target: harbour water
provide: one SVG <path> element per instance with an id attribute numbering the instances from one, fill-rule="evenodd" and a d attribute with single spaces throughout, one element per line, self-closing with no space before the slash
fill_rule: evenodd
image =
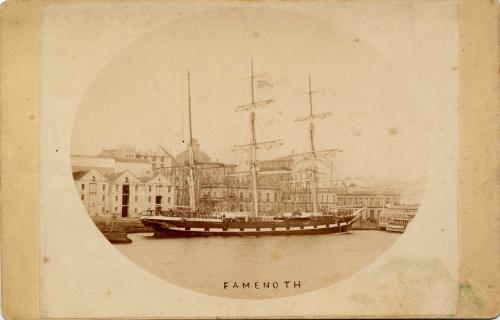
<path id="1" fill-rule="evenodd" d="M 114 246 L 138 265 L 160 278 L 179 286 L 203 293 L 234 298 L 259 299 L 293 295 L 315 290 L 345 279 L 375 260 L 397 240 L 401 234 L 372 230 L 362 230 L 346 234 L 303 236 L 277 236 L 221 238 L 223 237 L 162 239 L 155 238 L 150 234 L 129 234 L 132 244 L 118 244 Z"/>

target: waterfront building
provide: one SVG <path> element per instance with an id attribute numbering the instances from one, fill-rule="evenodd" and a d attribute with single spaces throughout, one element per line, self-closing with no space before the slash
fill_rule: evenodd
<path id="1" fill-rule="evenodd" d="M 200 149 L 200 145 L 198 141 L 197 140 L 193 138 L 192 140 L 193 158 L 195 164 L 197 163 L 201 164 L 202 163 L 210 163 L 212 162 L 209 156 L 204 152 Z M 186 150 L 183 151 L 178 154 L 175 158 L 175 163 L 179 165 L 186 165 L 189 161 L 189 151 L 187 147 Z"/>
<path id="2" fill-rule="evenodd" d="M 199 209 L 205 209 L 214 207 L 216 202 L 220 204 L 222 198 L 228 197 L 230 194 L 227 189 L 230 178 L 227 178 L 235 171 L 235 166 L 212 161 L 208 155 L 200 149 L 200 145 L 196 139 L 193 139 L 193 154 L 194 187 L 195 197 L 200 203 Z M 189 169 L 187 165 L 189 162 L 189 152 L 188 148 L 172 158 L 175 165 L 162 167 L 153 168 L 154 174 L 160 174 L 164 176 L 171 182 L 174 189 L 175 196 L 174 205 L 181 206 L 189 206 L 189 194 L 188 181 Z M 206 198 L 210 196 L 214 198 Z"/>
<path id="3" fill-rule="evenodd" d="M 194 140 L 194 159 L 195 193 L 199 210 L 209 212 L 217 212 L 232 211 L 249 212 L 253 211 L 251 177 L 242 165 L 234 165 L 211 161 L 209 156 L 200 149 L 200 145 Z M 311 212 L 313 208 L 311 185 L 311 172 L 304 167 L 304 162 L 300 155 L 291 154 L 286 156 L 260 161 L 258 167 L 259 211 L 269 215 L 297 210 Z M 318 176 L 322 182 L 318 184 L 317 195 L 318 210 L 325 212 L 333 212 L 339 207 L 355 209 L 366 207 L 363 218 L 374 222 L 378 220 L 378 215 L 385 206 L 400 204 L 400 195 L 395 192 L 372 190 L 358 186 L 352 182 L 347 185 L 344 180 L 334 179 L 331 167 L 331 160 L 320 167 L 321 171 Z M 189 206 L 188 187 L 188 168 L 185 164 L 189 160 L 187 151 L 183 151 L 174 158 L 179 165 L 170 167 L 157 168 L 152 171 L 165 175 L 173 184 L 176 196 L 174 205 L 181 206 Z"/>
<path id="4" fill-rule="evenodd" d="M 228 187 L 231 179 L 229 177 L 234 171 L 234 165 L 230 165 L 214 162 L 210 162 L 208 163 L 195 163 L 193 170 L 195 178 L 194 181 L 195 196 L 198 200 L 203 197 L 202 189 L 224 189 Z M 187 166 L 177 166 L 157 168 L 153 170 L 155 174 L 161 174 L 171 181 L 174 189 L 175 199 L 174 204 L 178 206 L 189 206 L 188 178 L 189 170 Z M 218 194 L 216 192 L 212 194 Z"/>
<path id="5" fill-rule="evenodd" d="M 95 169 L 73 172 L 73 178 L 81 200 L 87 211 L 90 216 L 111 216 L 117 218 L 139 217 L 144 211 L 156 209 L 165 210 L 174 208 L 174 198 L 175 192 L 169 179 L 160 174 L 152 176 L 138 177 L 129 170 L 116 173 L 104 174 Z"/>
<path id="6" fill-rule="evenodd" d="M 163 148 L 159 147 L 158 146 L 157 150 L 150 150 L 152 149 L 144 150 L 140 150 L 136 151 L 135 158 L 140 159 L 146 160 L 150 163 L 153 170 L 159 168 L 165 167 L 169 167 L 177 164 L 175 159 L 170 152 Z"/>
<path id="7" fill-rule="evenodd" d="M 93 169 L 97 170 L 103 174 L 109 174 L 129 170 L 137 176 L 151 175 L 152 171 L 152 164 L 148 161 L 143 159 L 129 158 L 113 158 L 100 155 L 96 156 L 88 155 L 71 155 L 71 160 L 72 172 L 87 171 Z"/>
<path id="8" fill-rule="evenodd" d="M 249 212 L 253 211 L 251 179 L 248 172 L 240 172 L 238 166 L 233 164 L 226 164 L 212 160 L 207 154 L 200 149 L 200 144 L 193 138 L 194 177 L 195 175 L 194 188 L 199 210 L 209 212 L 217 212 L 232 211 Z M 289 156 L 259 162 L 259 211 L 269 214 L 277 213 L 282 210 L 281 201 L 281 183 L 288 178 L 291 160 Z M 186 149 L 175 157 L 176 166 L 152 169 L 154 172 L 162 174 L 172 181 L 175 191 L 175 206 L 189 206 L 188 182 L 187 178 L 189 170 L 186 164 L 189 159 L 189 154 Z"/>
<path id="9" fill-rule="evenodd" d="M 227 176 L 222 183 L 207 182 L 201 185 L 200 207 L 208 211 L 222 212 L 227 211 L 252 212 L 253 208 L 253 202 L 251 181 L 249 175 L 236 174 Z M 281 198 L 281 190 L 279 186 L 268 182 L 264 179 L 259 180 L 259 192 L 258 197 L 259 211 L 271 215 L 276 214 L 282 211 Z"/>
<path id="10" fill-rule="evenodd" d="M 403 219 L 409 222 L 414 218 L 418 210 L 419 205 L 392 205 L 383 209 L 379 215 L 378 224 L 378 229 L 385 229 L 389 219 Z"/>
<path id="11" fill-rule="evenodd" d="M 289 155 L 275 158 L 266 160 L 263 160 L 259 162 L 259 170 L 263 171 L 278 170 L 285 170 L 290 171 L 293 169 L 295 160 L 293 154 Z"/>
<path id="12" fill-rule="evenodd" d="M 109 205 L 110 209 L 109 211 L 113 217 L 120 217 L 124 218 L 140 214 L 143 210 L 143 182 L 129 170 L 115 173 L 106 176 L 110 184 L 110 198 Z"/>
<path id="13" fill-rule="evenodd" d="M 115 159 L 111 158 L 106 158 L 94 156 L 84 155 L 71 155 L 71 162 L 72 172 L 88 171 L 92 169 L 95 169 L 104 174 L 107 174 L 115 172 Z"/>
<path id="14" fill-rule="evenodd" d="M 100 157 L 118 159 L 135 159 L 136 152 L 136 148 L 134 145 L 124 144 L 119 144 L 121 145 L 117 145 L 115 148 L 107 149 L 103 149 L 99 155 Z"/>
<path id="15" fill-rule="evenodd" d="M 337 199 L 338 206 L 344 206 L 356 208 L 366 207 L 367 209 L 364 213 L 363 218 L 373 222 L 378 221 L 379 215 L 384 208 L 391 205 L 399 205 L 401 200 L 400 194 L 393 192 L 381 192 L 377 190 L 367 190 L 359 191 L 353 190 L 355 191 L 348 191 L 338 194 Z"/>
<path id="16" fill-rule="evenodd" d="M 189 206 L 188 169 L 189 155 L 188 150 L 184 150 L 174 157 L 163 148 L 153 151 L 140 152 L 132 145 L 119 145 L 115 148 L 103 150 L 98 156 L 72 156 L 73 169 L 82 168 L 87 171 L 93 168 L 101 173 L 105 173 L 104 177 L 109 185 L 110 192 L 107 196 L 110 200 L 103 208 L 102 204 L 89 206 L 89 213 L 102 214 L 108 213 L 122 217 L 139 216 L 144 210 L 153 209 L 169 210 L 169 208 Z M 251 178 L 247 170 L 237 165 L 212 161 L 209 155 L 202 151 L 197 140 L 193 138 L 194 191 L 198 209 L 207 212 L 217 212 L 232 211 L 249 212 L 253 211 Z M 258 199 L 260 211 L 269 215 L 291 212 L 297 210 L 311 212 L 313 208 L 311 184 L 311 172 L 303 158 L 303 154 L 291 154 L 286 156 L 260 161 L 258 165 Z M 365 207 L 362 220 L 376 222 L 381 211 L 389 205 L 398 205 L 402 203 L 401 196 L 398 192 L 379 188 L 371 189 L 362 183 L 341 179 L 334 179 L 331 159 L 318 166 L 317 179 L 317 210 L 324 212 L 335 212 L 339 207 L 355 209 Z"/>
<path id="17" fill-rule="evenodd" d="M 90 216 L 94 216 L 105 215 L 109 209 L 109 181 L 107 177 L 94 168 L 90 170 L 73 172 L 73 178 L 81 201 Z"/>
<path id="18" fill-rule="evenodd" d="M 174 207 L 174 189 L 171 181 L 161 174 L 157 174 L 151 177 L 144 177 L 140 179 L 143 183 L 142 190 L 143 191 L 142 196 L 143 203 L 142 210 L 159 210 L 163 211 L 175 208 Z"/>
<path id="19" fill-rule="evenodd" d="M 126 217 L 139 217 L 144 211 L 154 209 L 167 210 L 173 208 L 174 191 L 171 181 L 161 174 L 157 174 L 153 176 L 138 177 L 128 170 L 107 176 L 110 183 L 111 192 L 110 199 L 110 212 L 113 216 L 125 218 Z"/>
<path id="20" fill-rule="evenodd" d="M 390 205 L 400 205 L 400 194 L 392 192 L 381 192 L 377 190 L 356 190 L 349 187 L 319 187 L 317 190 L 317 201 L 319 210 L 323 212 L 333 212 L 338 208 L 356 209 L 366 207 L 362 217 L 365 220 L 376 222 L 379 214 L 384 208 Z M 282 197 L 285 211 L 290 212 L 295 210 L 308 211 L 312 211 L 312 195 L 309 182 L 304 184 L 293 182 L 284 185 Z"/>
<path id="21" fill-rule="evenodd" d="M 175 159 L 166 149 L 159 147 L 155 150 L 137 150 L 135 145 L 121 144 L 114 148 L 102 150 L 98 157 L 116 159 L 114 160 L 121 161 L 123 164 L 128 163 L 138 163 L 149 163 L 150 165 L 149 173 L 151 173 L 153 169 L 164 167 L 169 167 L 176 164 Z M 128 169 L 134 167 L 132 164 Z M 120 171 L 118 168 L 116 171 Z"/>

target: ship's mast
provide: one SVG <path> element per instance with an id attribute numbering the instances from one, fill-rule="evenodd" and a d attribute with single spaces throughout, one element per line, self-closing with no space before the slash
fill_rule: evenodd
<path id="1" fill-rule="evenodd" d="M 313 110 L 312 95 L 311 82 L 311 78 L 309 74 L 309 94 L 310 112 L 309 116 L 311 120 L 310 120 L 309 124 L 310 144 L 310 149 L 312 161 L 312 172 L 311 170 L 312 178 L 312 182 L 311 186 L 313 205 L 313 212 L 316 213 L 317 211 L 317 188 L 316 171 L 317 167 L 316 162 L 316 155 L 314 141 L 314 125 L 313 116 L 314 118 Z"/>
<path id="2" fill-rule="evenodd" d="M 189 142 L 188 146 L 189 160 L 188 166 L 189 170 L 188 182 L 189 190 L 189 205 L 191 210 L 196 211 L 195 189 L 194 184 L 194 157 L 193 146 L 192 123 L 191 105 L 190 82 L 190 74 L 188 71 L 187 75 L 188 93 L 188 104 L 189 126 Z"/>
<path id="3" fill-rule="evenodd" d="M 310 147 L 309 152 L 306 153 L 311 161 L 311 191 L 313 206 L 313 212 L 316 213 L 317 211 L 317 161 L 318 152 L 315 148 L 315 130 L 314 119 L 321 119 L 332 115 L 330 112 L 325 113 L 315 114 L 313 110 L 313 105 L 312 96 L 314 92 L 312 89 L 310 74 L 309 76 L 308 81 L 309 109 L 309 113 L 306 117 L 297 118 L 296 121 L 309 121 L 309 141 Z M 325 151 L 320 151 L 320 153 L 329 153 L 334 150 L 327 150 Z"/>
<path id="4" fill-rule="evenodd" d="M 247 150 L 250 148 L 250 172 L 252 183 L 252 193 L 254 213 L 255 217 L 259 215 L 258 192 L 258 172 L 257 149 L 260 148 L 269 148 L 276 145 L 281 145 L 282 141 L 276 140 L 258 143 L 256 137 L 255 123 L 256 115 L 255 110 L 259 107 L 263 107 L 274 102 L 275 100 L 271 99 L 260 101 L 256 101 L 254 91 L 254 81 L 256 76 L 260 76 L 254 74 L 253 63 L 253 57 L 251 63 L 250 85 L 251 93 L 251 102 L 248 104 L 236 107 L 236 111 L 246 110 L 250 112 L 250 144 L 235 146 L 236 150 L 242 149 Z"/>
<path id="5" fill-rule="evenodd" d="M 255 216 L 259 216 L 258 199 L 258 192 L 257 169 L 257 165 L 256 152 L 257 154 L 255 127 L 255 111 L 252 110 L 250 113 L 251 140 L 250 144 L 251 146 L 251 150 L 250 171 L 252 179 L 252 192 L 253 196 L 254 212 Z M 255 108 L 254 83 L 253 57 L 251 60 L 251 104 L 254 110 Z"/>

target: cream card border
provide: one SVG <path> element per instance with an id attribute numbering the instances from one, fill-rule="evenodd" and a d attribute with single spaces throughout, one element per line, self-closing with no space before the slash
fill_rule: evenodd
<path id="1" fill-rule="evenodd" d="M 500 121 L 499 111 L 499 58 L 498 35 L 499 7 L 497 1 L 479 0 L 460 1 L 460 150 L 459 253 L 459 302 L 455 317 L 490 317 L 498 313 L 499 279 L 499 225 L 498 221 L 499 189 L 499 151 L 498 137 Z M 40 260 L 38 252 L 38 188 L 37 67 L 37 29 L 39 1 L 9 1 L 1 9 L 1 81 L 0 85 L 1 111 L 1 171 L 2 177 L 1 194 L 2 224 L 2 306 L 6 318 L 23 319 L 39 318 L 39 268 Z"/>

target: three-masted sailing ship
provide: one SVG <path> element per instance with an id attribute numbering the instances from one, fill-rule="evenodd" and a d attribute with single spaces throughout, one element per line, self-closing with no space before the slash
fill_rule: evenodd
<path id="1" fill-rule="evenodd" d="M 248 104 L 237 107 L 237 111 L 248 111 L 250 116 L 250 143 L 237 147 L 250 151 L 250 168 L 248 173 L 251 177 L 252 199 L 252 213 L 238 212 L 201 212 L 197 208 L 194 183 L 195 179 L 195 168 L 191 119 L 191 105 L 190 78 L 188 74 L 189 141 L 188 146 L 189 157 L 187 178 L 189 197 L 189 210 L 149 211 L 142 215 L 140 219 L 144 225 L 154 228 L 156 237 L 184 237 L 207 236 L 248 236 L 271 235 L 305 235 L 339 233 L 345 233 L 350 231 L 352 224 L 359 216 L 361 209 L 349 215 L 340 217 L 332 213 L 326 213 L 318 212 L 317 195 L 316 158 L 322 151 L 315 151 L 314 138 L 315 132 L 314 121 L 330 115 L 327 113 L 317 114 L 313 113 L 311 82 L 309 77 L 309 115 L 295 120 L 309 122 L 309 132 L 310 150 L 302 154 L 311 164 L 310 170 L 311 176 L 311 192 L 313 205 L 312 212 L 303 212 L 295 211 L 290 215 L 268 216 L 259 214 L 258 181 L 259 172 L 257 158 L 257 149 L 280 143 L 279 141 L 257 142 L 255 128 L 256 109 L 274 103 L 273 99 L 255 101 L 254 88 L 255 77 L 252 60 L 250 77 L 251 87 L 251 100 Z"/>

